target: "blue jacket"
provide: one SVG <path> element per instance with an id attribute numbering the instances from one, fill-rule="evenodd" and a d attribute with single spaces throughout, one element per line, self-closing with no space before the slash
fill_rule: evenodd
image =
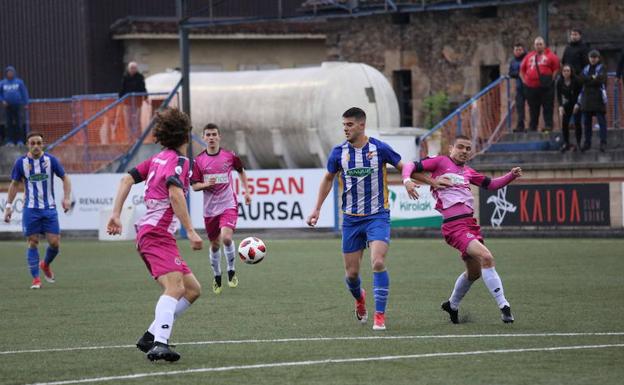
<path id="1" fill-rule="evenodd" d="M 10 105 L 25 105 L 29 103 L 29 99 L 28 92 L 25 85 L 23 81 L 16 76 L 16 70 L 10 66 L 5 69 L 5 78 L 0 81 L 0 101 L 6 101 Z M 12 80 L 6 79 L 6 73 L 9 71 L 13 71 L 15 75 Z"/>
<path id="2" fill-rule="evenodd" d="M 509 69 L 508 74 L 510 78 L 516 79 L 516 86 L 518 91 L 521 91 L 523 86 L 522 81 L 520 78 L 519 74 L 522 61 L 526 55 L 526 53 L 523 54 L 523 55 L 518 58 L 514 56 L 511 60 L 509 64 Z"/>

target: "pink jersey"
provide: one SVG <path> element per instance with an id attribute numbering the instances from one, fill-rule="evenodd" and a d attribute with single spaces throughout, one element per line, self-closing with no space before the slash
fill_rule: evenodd
<path id="1" fill-rule="evenodd" d="M 203 191 L 204 195 L 204 217 L 213 217 L 221 214 L 228 209 L 237 209 L 237 198 L 233 186 L 232 170 L 236 170 L 239 173 L 243 171 L 242 163 L 239 157 L 233 152 L 221 148 L 217 153 L 212 155 L 204 151 L 195 158 L 191 183 L 204 182 L 213 177 L 216 179 L 216 184 Z"/>
<path id="2" fill-rule="evenodd" d="M 436 157 L 426 158 L 421 161 L 416 163 L 415 167 L 408 167 L 404 168 L 404 178 L 409 176 L 412 170 L 417 172 L 428 171 L 434 179 L 438 177 L 443 176 L 449 179 L 453 182 L 453 186 L 439 189 L 433 190 L 433 195 L 436 199 L 436 210 L 440 212 L 445 219 L 474 212 L 474 198 L 470 188 L 470 184 L 481 187 L 486 189 L 493 190 L 503 187 L 515 179 L 511 172 L 503 176 L 493 180 L 479 173 L 467 165 L 458 165 L 449 156 L 438 156 Z"/>
<path id="3" fill-rule="evenodd" d="M 145 180 L 145 188 L 144 199 L 147 210 L 146 214 L 137 221 L 138 233 L 143 234 L 147 232 L 162 232 L 173 234 L 178 230 L 179 222 L 175 216 L 169 198 L 169 186 L 173 184 L 183 189 L 185 194 L 188 194 L 190 171 L 190 160 L 174 150 L 166 149 L 141 163 L 129 172 L 136 184 Z"/>

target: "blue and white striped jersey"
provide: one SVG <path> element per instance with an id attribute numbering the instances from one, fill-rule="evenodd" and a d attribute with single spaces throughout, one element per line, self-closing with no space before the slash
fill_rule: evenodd
<path id="1" fill-rule="evenodd" d="M 58 159 L 51 155 L 44 153 L 38 159 L 34 159 L 27 156 L 20 157 L 16 162 L 13 168 L 11 176 L 12 180 L 20 182 L 24 180 L 25 189 L 24 204 L 24 208 L 47 209 L 56 208 L 54 196 L 54 174 L 61 178 L 65 177 L 65 172 Z"/>
<path id="2" fill-rule="evenodd" d="M 387 144 L 374 138 L 370 137 L 365 145 L 361 148 L 355 148 L 347 141 L 333 148 L 329 156 L 327 170 L 331 173 L 336 173 L 340 171 L 339 185 L 342 192 L 342 213 L 349 215 L 364 216 L 389 211 L 388 198 L 388 187 L 386 171 L 386 164 L 388 163 L 396 167 L 402 157 Z"/>

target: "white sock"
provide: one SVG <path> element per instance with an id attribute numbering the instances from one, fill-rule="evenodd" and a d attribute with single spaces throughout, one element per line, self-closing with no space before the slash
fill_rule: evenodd
<path id="1" fill-rule="evenodd" d="M 162 295 L 157 302 L 155 310 L 154 331 L 155 341 L 167 344 L 171 334 L 174 320 L 174 316 L 178 300 L 170 296 Z"/>
<path id="2" fill-rule="evenodd" d="M 498 307 L 501 308 L 505 306 L 510 306 L 504 295 L 504 292 L 501 280 L 494 267 L 490 268 L 482 268 L 482 277 L 484 282 L 486 286 L 497 303 Z"/>
<path id="3" fill-rule="evenodd" d="M 214 251 L 213 251 L 211 247 L 210 252 L 210 260 L 214 275 L 216 276 L 220 276 L 221 274 L 221 270 L 220 263 L 221 257 L 220 250 Z"/>
<path id="4" fill-rule="evenodd" d="M 452 293 L 449 299 L 450 305 L 453 310 L 457 310 L 459 308 L 459 304 L 465 295 L 469 290 L 473 282 L 468 279 L 465 273 L 461 273 L 457 279 Z"/>
<path id="5" fill-rule="evenodd" d="M 224 245 L 224 253 L 227 260 L 227 267 L 228 271 L 234 271 L 235 269 L 235 244 L 233 240 L 230 245 L 231 246 Z"/>
<path id="6" fill-rule="evenodd" d="M 174 315 L 174 320 L 181 316 L 192 304 L 184 297 L 183 297 L 177 302 Z"/>
<path id="7" fill-rule="evenodd" d="M 184 313 L 192 304 L 184 297 L 183 297 L 177 302 L 174 316 L 174 320 L 176 319 Z M 148 332 L 149 332 L 153 335 L 155 334 L 155 330 L 156 320 L 154 320 L 150 326 L 149 325 Z"/>

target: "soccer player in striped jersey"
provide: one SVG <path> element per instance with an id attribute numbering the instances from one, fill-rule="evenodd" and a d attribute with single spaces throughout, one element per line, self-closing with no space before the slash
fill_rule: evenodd
<path id="1" fill-rule="evenodd" d="M 154 135 L 156 141 L 165 147 L 161 152 L 144 161 L 131 170 L 121 180 L 114 203 L 113 212 L 106 227 L 109 234 L 120 234 L 122 230 L 120 218 L 123 205 L 133 184 L 145 181 L 145 203 L 147 211 L 137 223 L 137 249 L 150 274 L 162 287 L 163 291 L 156 305 L 154 320 L 136 345 L 138 349 L 144 352 L 149 360 L 178 361 L 181 355 L 172 350 L 168 343 L 175 320 L 183 314 L 200 295 L 201 289 L 200 284 L 180 254 L 174 235 L 181 223 L 185 230 L 193 250 L 201 250 L 203 241 L 193 228 L 185 197 L 188 193 L 190 185 L 190 176 L 192 169 L 191 160 L 183 155 L 187 149 L 191 127 L 189 117 L 177 109 L 168 108 L 157 114 Z"/>
<path id="2" fill-rule="evenodd" d="M 386 171 L 386 164 L 390 164 L 401 171 L 402 167 L 401 156 L 386 143 L 365 135 L 366 115 L 362 109 L 354 107 L 343 113 L 343 127 L 346 138 L 345 142 L 333 148 L 328 159 L 327 172 L 321 182 L 315 208 L 307 219 L 308 225 L 315 226 L 319 217 L 321 207 L 332 187 L 334 179 L 340 173 L 339 182 L 342 192 L 342 209 L 343 215 L 342 238 L 342 247 L 345 269 L 345 280 L 348 288 L 355 300 L 355 316 L 362 324 L 366 323 L 368 316 L 365 302 L 366 292 L 361 288 L 360 267 L 364 249 L 370 247 L 370 255 L 373 272 L 373 288 L 375 304 L 374 330 L 385 330 L 385 318 L 386 306 L 389 290 L 389 276 L 384 264 L 390 241 L 390 220 L 388 200 L 388 185 Z"/>
<path id="3" fill-rule="evenodd" d="M 28 153 L 17 160 L 12 170 L 4 219 L 9 224 L 13 210 L 13 203 L 17 193 L 19 184 L 23 182 L 25 191 L 22 221 L 23 234 L 27 237 L 28 247 L 26 255 L 32 279 L 31 289 L 39 289 L 41 285 L 39 269 L 43 270 L 46 281 L 50 283 L 55 283 L 55 276 L 50 267 L 51 263 L 59 253 L 60 241 L 60 230 L 56 208 L 54 188 L 54 175 L 58 176 L 62 180 L 64 196 L 62 206 L 65 211 L 69 210 L 71 206 L 71 182 L 57 158 L 43 151 L 43 135 L 38 133 L 30 133 L 27 138 Z M 40 234 L 45 234 L 48 244 L 44 260 L 40 261 L 38 246 Z"/>

